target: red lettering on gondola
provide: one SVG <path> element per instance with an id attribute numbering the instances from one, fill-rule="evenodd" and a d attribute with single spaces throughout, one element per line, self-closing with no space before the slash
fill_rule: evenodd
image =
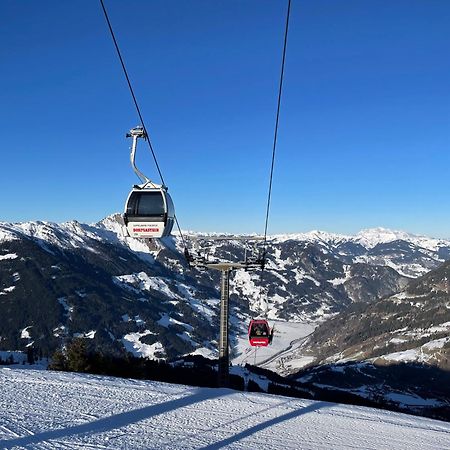
<path id="1" fill-rule="evenodd" d="M 133 232 L 138 233 L 144 233 L 159 232 L 159 229 L 157 228 L 133 228 Z"/>

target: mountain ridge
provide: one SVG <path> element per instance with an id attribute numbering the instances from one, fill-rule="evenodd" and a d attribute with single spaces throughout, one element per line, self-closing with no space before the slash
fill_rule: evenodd
<path id="1" fill-rule="evenodd" d="M 177 236 L 158 242 L 145 242 L 123 236 L 121 216 L 115 213 L 92 225 L 72 221 L 61 224 L 37 221 L 16 224 L 0 223 L 0 309 L 10 319 L 0 326 L 0 347 L 6 350 L 37 343 L 36 334 L 47 336 L 53 347 L 62 343 L 63 339 L 78 335 L 88 337 L 99 345 L 155 357 L 168 357 L 195 352 L 209 356 L 215 355 L 219 277 L 218 273 L 188 269 L 183 253 L 182 240 Z M 440 251 L 450 251 L 450 242 L 433 240 L 433 246 L 419 247 L 411 241 L 392 241 L 398 234 L 378 231 L 390 242 L 379 242 L 369 249 L 352 239 L 346 241 L 320 233 L 317 241 L 294 239 L 292 235 L 285 239 L 270 237 L 267 243 L 267 268 L 262 285 L 258 273 L 238 271 L 231 275 L 232 346 L 239 352 L 238 342 L 245 342 L 246 327 L 251 317 L 260 314 L 259 298 L 261 293 L 269 299 L 269 319 L 318 323 L 346 308 L 353 303 L 369 303 L 380 297 L 401 291 L 411 279 L 441 264 Z M 219 241 L 212 239 L 205 245 L 211 257 L 222 259 L 242 259 L 247 245 L 242 241 Z M 36 312 L 37 304 L 47 306 L 51 323 L 45 323 L 45 313 Z M 27 340 L 20 337 L 28 326 L 31 338 Z M 30 311 L 31 320 L 27 322 L 21 311 Z"/>
<path id="2" fill-rule="evenodd" d="M 279 241 L 292 240 L 334 243 L 339 244 L 344 241 L 349 241 L 357 243 L 364 243 L 368 250 L 379 244 L 387 243 L 399 240 L 405 240 L 419 244 L 424 248 L 431 250 L 435 250 L 440 246 L 446 246 L 450 245 L 450 239 L 430 237 L 425 235 L 416 234 L 408 232 L 381 227 L 374 227 L 361 230 L 355 234 L 334 233 L 315 229 L 307 232 L 277 233 L 268 235 L 266 239 Z M 44 237 L 39 235 L 39 226 L 59 227 L 67 230 L 81 225 L 98 228 L 103 228 L 109 231 L 113 228 L 117 234 L 120 230 L 121 226 L 118 221 L 120 213 L 112 213 L 100 221 L 87 224 L 82 223 L 75 219 L 62 222 L 57 222 L 41 220 L 37 220 L 18 222 L 10 222 L 0 221 L 0 227 L 3 228 L 7 227 L 35 237 Z M 206 232 L 187 230 L 182 230 L 182 233 L 187 236 L 223 236 L 236 237 L 241 236 L 262 237 L 262 234 L 254 233 L 247 234 L 243 233 L 210 232 Z M 4 231 L 0 235 L 0 242 L 10 234 Z M 175 230 L 172 234 L 176 237 L 179 233 Z"/>

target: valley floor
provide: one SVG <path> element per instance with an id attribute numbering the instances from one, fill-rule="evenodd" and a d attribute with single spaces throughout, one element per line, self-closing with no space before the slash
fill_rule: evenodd
<path id="1" fill-rule="evenodd" d="M 313 358 L 306 356 L 297 355 L 293 359 L 294 350 L 300 346 L 308 335 L 313 332 L 317 325 L 316 323 L 303 323 L 299 322 L 275 321 L 270 320 L 270 326 L 275 328 L 273 342 L 269 347 L 250 347 L 247 334 L 242 334 L 237 337 L 237 345 L 235 349 L 238 356 L 232 360 L 233 365 L 243 365 L 247 363 L 253 365 L 268 369 L 283 375 L 294 372 L 311 362 Z"/>
<path id="2" fill-rule="evenodd" d="M 361 407 L 303 400 L 260 394 L 239 392 L 226 389 L 207 389 L 145 381 L 126 380 L 82 374 L 0 368 L 0 449 L 217 449 L 221 448 L 238 449 L 258 448 L 271 449 L 409 449 L 450 449 L 450 423 Z"/>

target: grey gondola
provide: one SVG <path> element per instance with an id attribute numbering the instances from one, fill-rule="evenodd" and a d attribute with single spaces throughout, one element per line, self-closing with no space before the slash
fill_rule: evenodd
<path id="1" fill-rule="evenodd" d="M 175 218 L 175 212 L 172 200 L 165 186 L 159 185 L 152 182 L 135 166 L 135 155 L 137 143 L 137 139 L 146 137 L 145 133 L 142 127 L 136 127 L 130 131 L 129 137 L 133 137 L 133 143 L 130 158 L 133 169 L 137 175 L 144 183 L 139 185 L 135 185 L 128 196 L 125 206 L 123 217 L 126 229 L 126 234 L 131 237 L 146 238 L 159 238 L 169 236 L 172 230 Z"/>
<path id="2" fill-rule="evenodd" d="M 172 200 L 167 191 L 162 188 L 143 187 L 135 186 L 128 196 L 123 216 L 128 235 L 132 237 L 149 238 L 160 238 L 170 235 L 174 222 L 174 208 Z"/>

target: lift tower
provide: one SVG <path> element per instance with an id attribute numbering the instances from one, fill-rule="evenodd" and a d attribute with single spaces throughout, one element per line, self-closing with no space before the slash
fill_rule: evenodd
<path id="1" fill-rule="evenodd" d="M 219 358 L 218 367 L 218 383 L 219 387 L 229 387 L 229 340 L 228 336 L 229 320 L 229 284 L 230 274 L 232 270 L 243 269 L 245 270 L 264 269 L 264 255 L 256 259 L 248 258 L 246 253 L 244 261 L 234 262 L 214 261 L 216 262 L 209 261 L 203 257 L 193 257 L 187 253 L 187 259 L 192 266 L 204 269 L 217 270 L 221 272 L 221 287 L 220 310 Z M 203 239 L 214 240 L 262 240 L 262 238 L 256 237 L 246 238 L 248 237 L 229 237 L 225 238 L 219 237 L 206 237 Z M 195 238 L 200 240 L 200 237 Z"/>

